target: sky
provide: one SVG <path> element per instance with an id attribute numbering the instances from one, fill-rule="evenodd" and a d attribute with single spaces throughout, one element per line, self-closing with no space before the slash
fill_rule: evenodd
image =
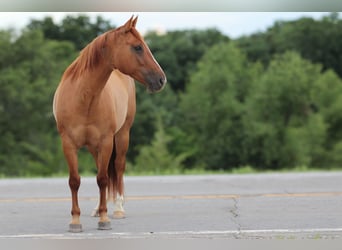
<path id="1" fill-rule="evenodd" d="M 112 24 L 118 26 L 124 23 L 133 15 L 138 15 L 137 29 L 143 34 L 150 30 L 156 30 L 160 32 L 164 32 L 173 30 L 196 29 L 216 28 L 224 34 L 234 39 L 244 35 L 249 35 L 256 32 L 263 31 L 272 26 L 275 21 L 284 21 L 295 20 L 302 17 L 310 17 L 318 19 L 330 13 L 324 12 L 138 12 L 134 13 L 122 12 L 90 12 L 84 13 L 94 18 L 100 14 L 105 20 L 109 20 Z M 52 16 L 54 20 L 57 24 L 67 15 L 76 15 L 81 13 L 75 12 L 0 12 L 0 29 L 14 28 L 19 30 L 27 25 L 31 19 L 36 19 L 40 20 L 47 16 Z"/>

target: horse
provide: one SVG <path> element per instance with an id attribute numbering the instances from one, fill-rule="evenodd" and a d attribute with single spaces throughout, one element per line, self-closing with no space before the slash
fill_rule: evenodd
<path id="1" fill-rule="evenodd" d="M 107 199 L 113 198 L 115 205 L 114 217 L 124 217 L 123 201 L 124 185 L 123 177 L 126 165 L 126 155 L 129 144 L 129 132 L 134 120 L 136 109 L 135 80 L 144 85 L 149 92 L 153 93 L 161 91 L 167 82 L 165 73 L 155 59 L 140 33 L 135 29 L 138 17 L 132 16 L 125 24 L 115 29 L 110 30 L 98 36 L 83 49 L 75 60 L 67 67 L 55 92 L 53 102 L 53 113 L 61 140 L 62 147 L 69 171 L 69 186 L 72 198 L 71 219 L 69 226 L 69 232 L 82 232 L 82 225 L 80 221 L 81 211 L 78 202 L 78 191 L 81 181 L 78 169 L 78 150 L 82 147 L 86 147 L 95 160 L 97 171 L 96 179 L 99 190 L 99 205 L 96 212 L 99 216 L 98 230 L 111 230 L 111 224 L 107 212 Z"/>

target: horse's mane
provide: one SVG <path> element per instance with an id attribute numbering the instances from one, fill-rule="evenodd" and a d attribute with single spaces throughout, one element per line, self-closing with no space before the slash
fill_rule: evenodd
<path id="1" fill-rule="evenodd" d="M 105 46 L 107 35 L 110 31 L 101 35 L 96 38 L 91 42 L 82 50 L 81 51 L 79 55 L 73 62 L 65 71 L 63 75 L 63 79 L 70 77 L 74 79 L 77 78 L 85 72 L 85 71 L 90 70 L 96 67 L 100 62 L 103 56 L 103 49 Z"/>
<path id="2" fill-rule="evenodd" d="M 91 42 L 82 50 L 81 50 L 80 54 L 73 62 L 65 71 L 63 75 L 63 79 L 70 77 L 73 79 L 75 79 L 82 75 L 85 71 L 90 70 L 98 66 L 105 53 L 103 50 L 107 42 L 107 38 L 108 34 L 112 32 L 119 31 L 121 27 L 115 30 L 111 30 L 101 35 L 96 38 Z M 134 36 L 140 40 L 144 40 L 139 33 L 134 27 L 130 31 Z M 114 35 L 111 37 L 114 38 Z"/>

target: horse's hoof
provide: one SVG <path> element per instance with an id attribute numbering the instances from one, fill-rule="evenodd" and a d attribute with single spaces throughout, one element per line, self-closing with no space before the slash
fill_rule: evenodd
<path id="1" fill-rule="evenodd" d="M 109 230 L 113 229 L 111 227 L 111 222 L 109 221 L 105 222 L 98 222 L 98 230 Z"/>
<path id="2" fill-rule="evenodd" d="M 69 224 L 69 232 L 74 233 L 78 233 L 82 232 L 82 225 L 80 224 Z"/>
<path id="3" fill-rule="evenodd" d="M 92 217 L 99 217 L 100 215 L 99 214 L 99 210 L 98 209 L 94 209 L 91 214 Z"/>
<path id="4" fill-rule="evenodd" d="M 113 215 L 114 219 L 121 219 L 125 218 L 125 213 L 122 211 L 115 211 Z"/>

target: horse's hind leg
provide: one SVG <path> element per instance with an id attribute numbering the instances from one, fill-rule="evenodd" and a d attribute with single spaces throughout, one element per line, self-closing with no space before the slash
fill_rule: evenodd
<path id="1" fill-rule="evenodd" d="M 124 127 L 116 134 L 115 138 L 115 142 L 116 156 L 115 160 L 116 180 L 116 190 L 117 194 L 115 195 L 114 208 L 114 215 L 113 213 L 114 218 L 118 219 L 126 217 L 125 216 L 125 212 L 123 207 L 124 199 L 124 182 L 123 177 L 126 165 L 126 154 L 128 150 L 129 142 L 129 129 L 126 128 L 128 127 Z"/>
<path id="2" fill-rule="evenodd" d="M 100 203 L 100 199 L 98 199 L 98 201 L 91 214 L 92 217 L 98 217 L 100 216 L 99 209 Z M 108 195 L 108 190 L 107 193 L 107 205 L 110 199 L 111 200 L 109 196 Z"/>
<path id="3" fill-rule="evenodd" d="M 78 202 L 78 191 L 80 184 L 80 177 L 78 172 L 78 168 L 77 149 L 75 145 L 72 142 L 69 137 L 64 136 L 62 139 L 62 145 L 65 157 L 68 164 L 69 170 L 69 186 L 71 191 L 72 197 L 72 211 L 71 209 L 72 218 L 71 222 L 69 226 L 69 232 L 82 232 L 82 227 L 80 221 L 80 210 Z"/>

